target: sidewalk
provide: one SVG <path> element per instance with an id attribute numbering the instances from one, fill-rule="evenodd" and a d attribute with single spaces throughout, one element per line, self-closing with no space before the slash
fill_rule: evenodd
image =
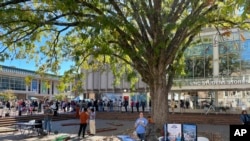
<path id="1" fill-rule="evenodd" d="M 71 137 L 70 141 L 75 141 L 82 140 L 84 139 L 78 139 L 77 135 L 79 127 L 79 125 L 63 126 L 60 125 L 63 123 L 79 123 L 79 120 L 77 119 L 73 119 L 71 120 L 57 121 L 52 123 L 52 131 L 58 130 L 57 131 L 60 133 L 56 134 L 51 134 L 46 136 L 34 137 L 33 135 L 33 137 L 25 135 L 22 135 L 18 132 L 12 133 L 14 132 L 5 133 L 1 133 L 0 136 L 0 140 L 3 141 L 13 141 L 17 140 L 28 141 L 35 141 L 33 140 L 40 141 L 52 141 L 58 137 L 63 135 L 67 135 Z M 134 123 L 130 121 L 122 121 L 102 120 L 98 120 L 100 119 L 96 120 L 96 128 L 117 128 L 117 130 L 116 130 L 101 132 L 96 133 L 96 136 L 85 136 L 87 137 L 83 140 L 90 141 L 101 141 L 105 138 L 113 138 L 113 141 L 118 140 L 116 141 L 120 141 L 114 136 L 121 134 L 128 129 L 133 128 L 133 125 Z M 115 126 L 108 123 L 115 123 L 124 124 L 121 126 Z M 105 140 L 108 141 L 110 140 Z"/>
<path id="2" fill-rule="evenodd" d="M 116 120 L 118 121 L 110 120 L 105 120 L 97 119 L 96 122 L 96 127 L 97 129 L 102 128 L 117 128 L 117 130 L 99 132 L 94 136 L 88 136 L 87 135 L 85 139 L 78 139 L 77 135 L 79 127 L 78 125 L 64 126 L 60 126 L 64 123 L 77 123 L 80 121 L 78 119 L 74 119 L 70 120 L 58 121 L 52 123 L 52 127 L 53 131 L 56 130 L 60 133 L 56 134 L 53 134 L 45 136 L 33 137 L 21 135 L 19 132 L 12 133 L 14 132 L 4 133 L 0 134 L 0 140 L 3 141 L 16 141 L 20 140 L 25 141 L 52 141 L 61 136 L 64 135 L 70 136 L 70 141 L 80 141 L 78 140 L 87 141 L 118 141 L 120 140 L 116 138 L 116 135 L 123 135 L 128 133 L 133 132 L 133 128 L 134 122 L 132 121 L 126 121 Z M 197 125 L 198 127 L 198 136 L 200 132 L 201 133 L 207 133 L 208 136 L 213 136 L 214 134 L 218 135 L 219 134 L 223 140 L 215 140 L 218 141 L 228 141 L 229 139 L 229 125 L 207 125 L 203 124 L 201 125 Z M 110 123 L 122 124 L 122 126 L 117 126 L 109 124 Z"/>

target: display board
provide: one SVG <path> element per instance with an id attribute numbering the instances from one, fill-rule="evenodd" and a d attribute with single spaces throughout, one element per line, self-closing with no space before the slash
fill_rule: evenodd
<path id="1" fill-rule="evenodd" d="M 163 136 L 162 141 L 197 141 L 197 125 L 195 124 L 174 124 L 170 123 L 172 124 L 164 124 L 164 138 Z"/>

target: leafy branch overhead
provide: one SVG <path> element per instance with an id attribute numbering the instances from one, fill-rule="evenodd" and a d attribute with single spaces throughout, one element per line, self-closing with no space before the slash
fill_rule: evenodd
<path id="1" fill-rule="evenodd" d="M 45 0 L 37 0 L 31 1 L 27 0 L 17 1 L 14 0 L 6 2 L 4 1 L 0 3 L 1 10 L 0 13 L 2 19 L 0 23 L 1 27 L 0 37 L 3 46 L 7 47 L 11 51 L 16 51 L 16 57 L 26 58 L 27 57 L 36 57 L 35 53 L 42 55 L 36 60 L 46 63 L 45 68 L 55 72 L 60 68 L 60 62 L 66 59 L 75 59 L 77 65 L 84 65 L 83 61 L 88 61 L 94 57 L 98 62 L 99 55 L 105 55 L 110 57 L 110 59 L 100 60 L 104 63 L 110 63 L 109 60 L 123 61 L 135 68 L 142 75 L 144 80 L 147 81 L 152 77 L 151 73 L 155 73 L 149 66 L 155 66 L 159 68 L 160 73 L 164 73 L 166 67 L 174 61 L 179 58 L 178 55 L 185 50 L 192 40 L 201 30 L 201 28 L 210 25 L 215 25 L 220 27 L 235 26 L 247 26 L 241 21 L 248 17 L 248 13 L 247 9 L 243 11 L 242 18 L 234 14 L 235 8 L 231 8 L 233 4 L 237 8 L 245 7 L 249 7 L 249 2 L 225 0 L 224 1 L 210 0 L 195 1 L 191 0 L 176 1 L 170 0 L 148 0 L 144 1 L 136 0 L 114 1 L 116 0 L 100 1 L 66 0 L 62 1 L 58 0 L 51 1 Z M 36 42 L 40 42 L 39 46 Z"/>

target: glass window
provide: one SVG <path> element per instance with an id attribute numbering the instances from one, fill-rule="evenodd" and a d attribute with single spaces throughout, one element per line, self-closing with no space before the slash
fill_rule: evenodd
<path id="1" fill-rule="evenodd" d="M 38 92 L 38 80 L 34 79 L 32 81 L 32 91 L 37 92 Z"/>
<path id="2" fill-rule="evenodd" d="M 10 77 L 4 76 L 2 78 L 2 88 L 5 89 L 9 89 L 9 78 Z"/>

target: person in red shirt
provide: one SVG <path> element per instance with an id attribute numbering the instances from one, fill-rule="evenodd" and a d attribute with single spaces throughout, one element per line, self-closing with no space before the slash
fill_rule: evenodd
<path id="1" fill-rule="evenodd" d="M 87 108 L 84 108 L 84 112 L 80 112 L 80 126 L 78 134 L 78 137 L 80 137 L 81 132 L 83 132 L 82 135 L 83 139 L 84 138 L 87 125 L 87 124 L 89 120 L 89 115 L 87 111 Z"/>

